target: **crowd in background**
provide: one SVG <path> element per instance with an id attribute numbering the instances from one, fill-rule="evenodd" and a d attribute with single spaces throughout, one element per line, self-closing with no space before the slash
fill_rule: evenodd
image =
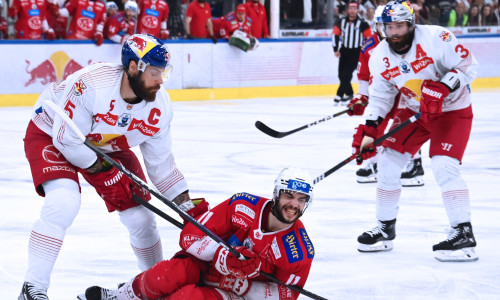
<path id="1" fill-rule="evenodd" d="M 254 27 L 259 27 L 259 34 L 252 34 L 257 38 L 269 38 L 268 24 L 269 20 L 270 0 L 106 0 L 33 0 L 0 0 L 0 39 L 93 39 L 98 45 L 105 39 L 120 43 L 129 35 L 135 33 L 150 33 L 161 39 L 200 38 L 211 38 L 215 42 L 218 35 L 216 27 L 232 13 L 235 18 L 238 5 L 246 5 L 246 15 L 243 19 Z M 500 7 L 497 0 L 412 0 L 418 24 L 433 24 L 447 27 L 500 26 Z M 332 28 L 335 21 L 344 15 L 346 10 L 346 3 L 341 0 L 280 0 L 280 29 L 309 29 Z M 369 23 L 374 23 L 375 0 L 359 0 L 359 15 Z M 204 34 L 196 36 L 191 34 L 191 28 L 189 23 L 198 27 Z M 248 2 L 259 3 L 259 7 L 250 11 Z M 94 27 L 89 32 L 86 27 Z M 250 35 L 252 30 L 247 28 Z"/>

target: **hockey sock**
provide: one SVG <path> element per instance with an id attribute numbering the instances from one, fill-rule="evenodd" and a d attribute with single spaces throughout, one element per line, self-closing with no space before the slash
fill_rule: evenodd
<path id="1" fill-rule="evenodd" d="M 162 246 L 159 233 L 156 224 L 155 218 L 153 213 L 142 206 L 137 206 L 118 213 L 121 221 L 129 230 L 130 238 L 130 242 L 138 261 L 139 270 L 144 271 L 152 267 L 156 263 L 163 259 Z"/>
<path id="2" fill-rule="evenodd" d="M 461 177 L 459 161 L 456 159 L 446 156 L 434 156 L 432 159 L 432 169 L 437 182 L 441 188 L 443 203 L 447 213 L 449 220 L 451 226 L 470 221 L 470 203 L 468 187 Z"/>
<path id="3" fill-rule="evenodd" d="M 34 223 L 30 236 L 28 247 L 28 269 L 25 277 L 25 281 L 43 286 L 48 288 L 50 284 L 50 276 L 62 245 L 67 228 L 71 225 L 79 210 L 80 206 L 80 199 L 79 186 L 75 181 L 68 179 L 54 179 L 43 184 L 45 195 L 44 205 L 42 207 L 39 220 Z"/>

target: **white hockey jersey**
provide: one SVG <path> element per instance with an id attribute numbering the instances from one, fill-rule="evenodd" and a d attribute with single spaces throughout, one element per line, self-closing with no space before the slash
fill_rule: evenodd
<path id="1" fill-rule="evenodd" d="M 427 79 L 438 81 L 451 71 L 455 73 L 460 82 L 460 87 L 444 99 L 443 112 L 467 108 L 470 104 L 470 84 L 476 77 L 477 62 L 472 53 L 460 43 L 450 31 L 440 26 L 416 25 L 414 38 L 411 48 L 406 54 L 400 55 L 392 51 L 386 40 L 382 41 L 374 50 L 369 61 L 369 67 L 372 75 L 369 88 L 370 101 L 367 120 L 375 120 L 379 117 L 385 117 L 394 105 L 395 96 L 401 91 L 401 97 L 400 106 L 409 108 L 416 112 L 420 111 L 421 83 Z"/>
<path id="2" fill-rule="evenodd" d="M 41 95 L 36 103 L 32 118 L 33 122 L 43 131 L 52 137 L 54 146 L 61 152 L 70 163 L 80 168 L 87 168 L 93 164 L 97 158 L 95 153 L 82 143 L 75 133 L 49 108 L 44 105 L 44 101 L 52 101 L 62 107 L 86 137 L 93 144 L 105 152 L 119 151 L 139 146 L 141 151 L 149 178 L 159 191 L 168 199 L 172 199 L 189 188 L 181 172 L 177 169 L 172 151 L 170 126 L 173 115 L 170 98 L 165 89 L 161 88 L 157 93 L 155 101 L 150 102 L 142 101 L 137 104 L 129 104 L 122 99 L 120 92 L 121 81 L 124 73 L 121 65 L 108 63 L 97 63 L 77 71 L 60 84 L 51 84 Z"/>

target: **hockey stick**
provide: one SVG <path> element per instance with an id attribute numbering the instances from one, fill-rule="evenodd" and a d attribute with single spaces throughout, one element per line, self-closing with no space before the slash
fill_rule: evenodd
<path id="1" fill-rule="evenodd" d="M 256 121 L 255 125 L 259 130 L 268 135 L 275 138 L 281 138 L 302 130 L 313 126 L 329 120 L 341 115 L 349 111 L 349 109 L 348 109 L 341 111 L 331 116 L 328 116 L 316 121 L 287 132 L 280 132 L 273 129 L 269 127 L 260 121 Z"/>
<path id="2" fill-rule="evenodd" d="M 376 146 L 382 143 L 386 139 L 404 128 L 410 124 L 416 121 L 421 117 L 421 113 L 419 112 L 393 129 L 388 132 L 373 142 L 373 146 Z M 313 180 L 314 185 L 319 182 L 339 169 L 358 157 L 356 155 L 352 155 L 335 166 L 325 172 Z"/>
<path id="3" fill-rule="evenodd" d="M 100 150 L 87 139 L 69 116 L 58 105 L 51 101 L 47 100 L 43 102 L 54 111 L 73 131 L 83 143 L 100 157 L 127 176 L 135 183 L 137 184 L 160 200 L 177 213 L 184 219 L 191 223 L 221 246 L 225 248 L 232 254 L 240 259 L 244 260 L 244 256 L 243 256 L 226 242 L 210 230 L 178 207 L 155 189 L 150 186 L 140 178 L 125 168 L 119 163 Z M 290 289 L 314 299 L 325 300 L 327 299 L 296 286 L 285 284 L 273 275 L 260 271 L 259 274 L 278 284 L 282 285 Z M 161 211 L 149 203 L 145 207 L 156 213 L 161 212 Z M 141 197 L 136 196 L 134 200 L 138 200 Z M 159 216 L 164 217 L 163 211 Z M 165 220 L 170 221 L 171 217 L 169 217 Z M 144 202 L 148 202 L 142 199 Z"/>

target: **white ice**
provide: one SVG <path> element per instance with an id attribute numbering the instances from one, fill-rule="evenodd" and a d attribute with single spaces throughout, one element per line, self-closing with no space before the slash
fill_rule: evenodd
<path id="1" fill-rule="evenodd" d="M 446 238 L 447 218 L 441 200 L 440 191 L 433 177 L 428 156 L 428 144 L 423 146 L 424 187 L 403 188 L 393 251 L 381 253 L 358 253 L 356 237 L 375 225 L 375 184 L 358 184 L 355 179 L 356 163 L 350 163 L 316 185 L 314 201 L 302 218 L 315 247 L 315 257 L 305 289 L 329 299 L 500 299 L 500 200 L 499 196 L 500 160 L 499 93 L 473 93 L 475 116 L 472 133 L 463 162 L 463 176 L 470 189 L 473 227 L 477 242 L 478 261 L 467 263 L 442 263 L 433 258 L 432 245 Z M 329 97 L 312 98 L 294 98 L 185 102 L 174 102 L 173 144 L 177 163 L 189 182 L 192 197 L 205 197 L 213 206 L 237 192 L 247 192 L 266 197 L 271 197 L 274 178 L 283 167 L 292 165 L 308 169 L 315 178 L 350 155 L 353 130 L 364 119 L 344 115 L 281 139 L 272 138 L 255 129 L 256 119 L 280 131 L 287 131 L 340 111 L 344 107 L 334 107 Z M 128 239 L 128 235 L 115 213 L 108 214 L 102 201 L 88 184 L 82 184 L 83 199 L 80 213 L 68 231 L 53 273 L 49 295 L 51 300 L 76 299 L 76 295 L 92 285 L 115 287 L 117 283 L 127 281 L 139 272 Z M 34 192 L 29 166 L 25 158 L 22 139 L 31 113 L 31 108 L 0 108 L 0 118 L 4 125 L 0 133 L 2 148 L 0 159 L 0 289 L 0 299 L 17 300 L 27 266 L 27 247 L 31 226 L 38 216 L 43 199 Z M 170 258 L 178 249 L 179 230 L 157 216 L 163 243 L 164 258 Z M 157 199 L 153 204 L 172 215 L 171 210 Z"/>

